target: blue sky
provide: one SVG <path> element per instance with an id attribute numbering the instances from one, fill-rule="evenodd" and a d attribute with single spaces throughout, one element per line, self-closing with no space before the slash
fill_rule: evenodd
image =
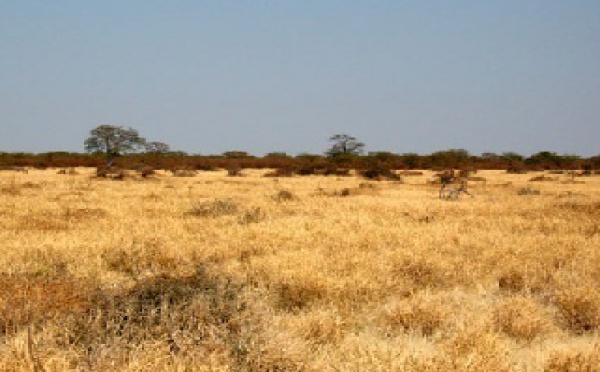
<path id="1" fill-rule="evenodd" d="M 588 156 L 600 154 L 600 1 L 513 1 L 464 1 L 248 0 L 182 1 L 0 0 L 0 151 L 83 151 L 83 142 L 93 127 L 104 123 L 136 128 L 149 140 L 168 142 L 175 149 L 207 155 L 237 149 L 260 155 L 273 151 L 322 153 L 328 146 L 328 136 L 340 133 L 352 134 L 365 143 L 368 151 L 417 152 L 423 154 L 451 148 L 464 148 L 473 153 L 515 151 L 526 155 L 544 150 Z"/>

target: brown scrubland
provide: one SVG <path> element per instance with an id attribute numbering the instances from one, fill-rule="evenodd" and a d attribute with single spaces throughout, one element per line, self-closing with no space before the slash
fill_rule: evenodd
<path id="1" fill-rule="evenodd" d="M 398 180 L 371 181 L 355 176 L 263 177 L 272 170 L 244 170 L 230 178 L 227 171 L 202 171 L 182 177 L 159 171 L 147 177 L 131 174 L 115 179 L 96 177 L 94 168 L 77 168 L 63 173 L 55 169 L 0 172 L 0 370 L 15 371 L 116 370 L 135 371 L 600 371 L 600 176 L 574 177 L 546 173 L 508 174 L 503 171 L 479 171 L 468 189 L 474 196 L 461 195 L 457 200 L 441 200 L 431 171 L 405 173 Z"/>

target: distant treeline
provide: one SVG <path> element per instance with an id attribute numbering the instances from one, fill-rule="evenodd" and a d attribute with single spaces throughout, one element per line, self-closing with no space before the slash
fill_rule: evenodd
<path id="1" fill-rule="evenodd" d="M 413 153 L 396 154 L 389 152 L 373 152 L 365 155 L 351 154 L 322 155 L 318 154 L 302 154 L 294 156 L 283 153 L 271 153 L 261 157 L 251 155 L 243 151 L 231 151 L 218 155 L 197 155 L 180 152 L 154 153 L 138 153 L 120 156 L 115 159 L 115 165 L 122 168 L 151 167 L 157 169 L 183 169 L 206 170 L 240 168 L 277 169 L 328 168 L 365 169 L 375 166 L 384 166 L 389 169 L 409 170 L 414 169 L 496 169 L 517 172 L 531 170 L 600 170 L 600 155 L 585 158 L 574 155 L 560 155 L 554 152 L 544 151 L 526 157 L 513 152 L 499 154 L 491 153 L 484 153 L 478 156 L 461 149 L 451 149 L 424 155 Z M 14 166 L 40 168 L 97 167 L 106 165 L 106 159 L 103 153 L 91 153 L 54 152 L 38 153 L 0 152 L 0 167 Z"/>

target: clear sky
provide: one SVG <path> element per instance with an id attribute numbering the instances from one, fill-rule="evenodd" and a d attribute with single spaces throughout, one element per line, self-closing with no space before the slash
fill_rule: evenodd
<path id="1" fill-rule="evenodd" d="M 600 154 L 600 0 L 498 0 L 494 1 L 310 0 L 126 0 L 0 0 L 0 151 L 83 151 L 83 142 L 94 126 L 109 124 L 133 127 L 148 139 L 169 143 L 173 149 L 208 154 L 240 149 L 256 155 L 277 151 L 322 153 L 329 145 L 327 140 L 332 134 L 349 133 L 365 143 L 367 151 L 417 152 L 422 154 L 453 148 L 464 148 L 473 153 L 515 151 L 526 155 L 545 150 L 589 156 Z"/>

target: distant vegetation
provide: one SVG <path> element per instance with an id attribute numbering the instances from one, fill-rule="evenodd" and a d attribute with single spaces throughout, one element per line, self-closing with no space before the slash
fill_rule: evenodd
<path id="1" fill-rule="evenodd" d="M 304 169 L 315 166 L 328 167 L 340 167 L 352 169 L 362 169 L 373 163 L 383 164 L 393 169 L 401 170 L 459 168 L 501 170 L 506 170 L 517 173 L 529 170 L 573 170 L 577 169 L 588 170 L 600 170 L 600 155 L 587 158 L 570 155 L 560 155 L 554 152 L 544 151 L 525 157 L 514 153 L 474 155 L 465 150 L 451 149 L 428 154 L 380 152 L 373 152 L 363 155 L 338 156 L 334 157 L 316 154 L 301 154 L 294 156 L 281 153 L 273 153 L 262 156 L 256 156 L 240 151 L 230 151 L 216 155 L 206 155 L 188 154 L 180 151 L 160 152 L 152 151 L 117 156 L 114 160 L 115 165 L 124 168 L 129 168 L 144 165 L 162 169 L 183 168 L 202 170 L 221 168 L 227 169 L 233 167 L 262 169 L 271 168 Z M 74 167 L 79 166 L 94 167 L 106 165 L 106 155 L 99 153 L 56 152 L 33 153 L 13 152 L 0 152 L 0 166 L 34 167 L 40 169 L 52 167 Z"/>
<path id="2" fill-rule="evenodd" d="M 295 156 L 280 152 L 272 152 L 262 156 L 256 156 L 240 150 L 233 150 L 215 155 L 190 154 L 180 151 L 173 151 L 168 144 L 161 142 L 148 142 L 134 129 L 108 125 L 101 125 L 90 132 L 90 137 L 84 141 L 87 153 L 67 152 L 26 153 L 18 152 L 0 152 L 0 166 L 8 167 L 32 167 L 36 168 L 85 166 L 92 167 L 104 166 L 108 163 L 123 168 L 138 168 L 142 166 L 164 169 L 210 170 L 219 168 L 230 169 L 242 169 L 249 168 L 262 169 L 271 168 L 278 169 L 283 173 L 311 174 L 320 169 L 321 173 L 332 174 L 344 169 L 368 170 L 374 168 L 405 170 L 420 169 L 431 169 L 435 170 L 451 168 L 476 170 L 481 169 L 506 170 L 512 173 L 518 173 L 530 170 L 583 170 L 591 171 L 600 169 L 600 155 L 586 158 L 570 154 L 561 155 L 550 151 L 542 151 L 527 157 L 514 152 L 495 153 L 485 152 L 480 155 L 474 155 L 463 149 L 450 149 L 438 151 L 428 154 L 406 153 L 397 153 L 389 151 L 364 152 L 365 144 L 346 134 L 336 134 L 329 138 L 331 146 L 324 150 L 323 154 L 312 154 L 302 153 Z"/>

